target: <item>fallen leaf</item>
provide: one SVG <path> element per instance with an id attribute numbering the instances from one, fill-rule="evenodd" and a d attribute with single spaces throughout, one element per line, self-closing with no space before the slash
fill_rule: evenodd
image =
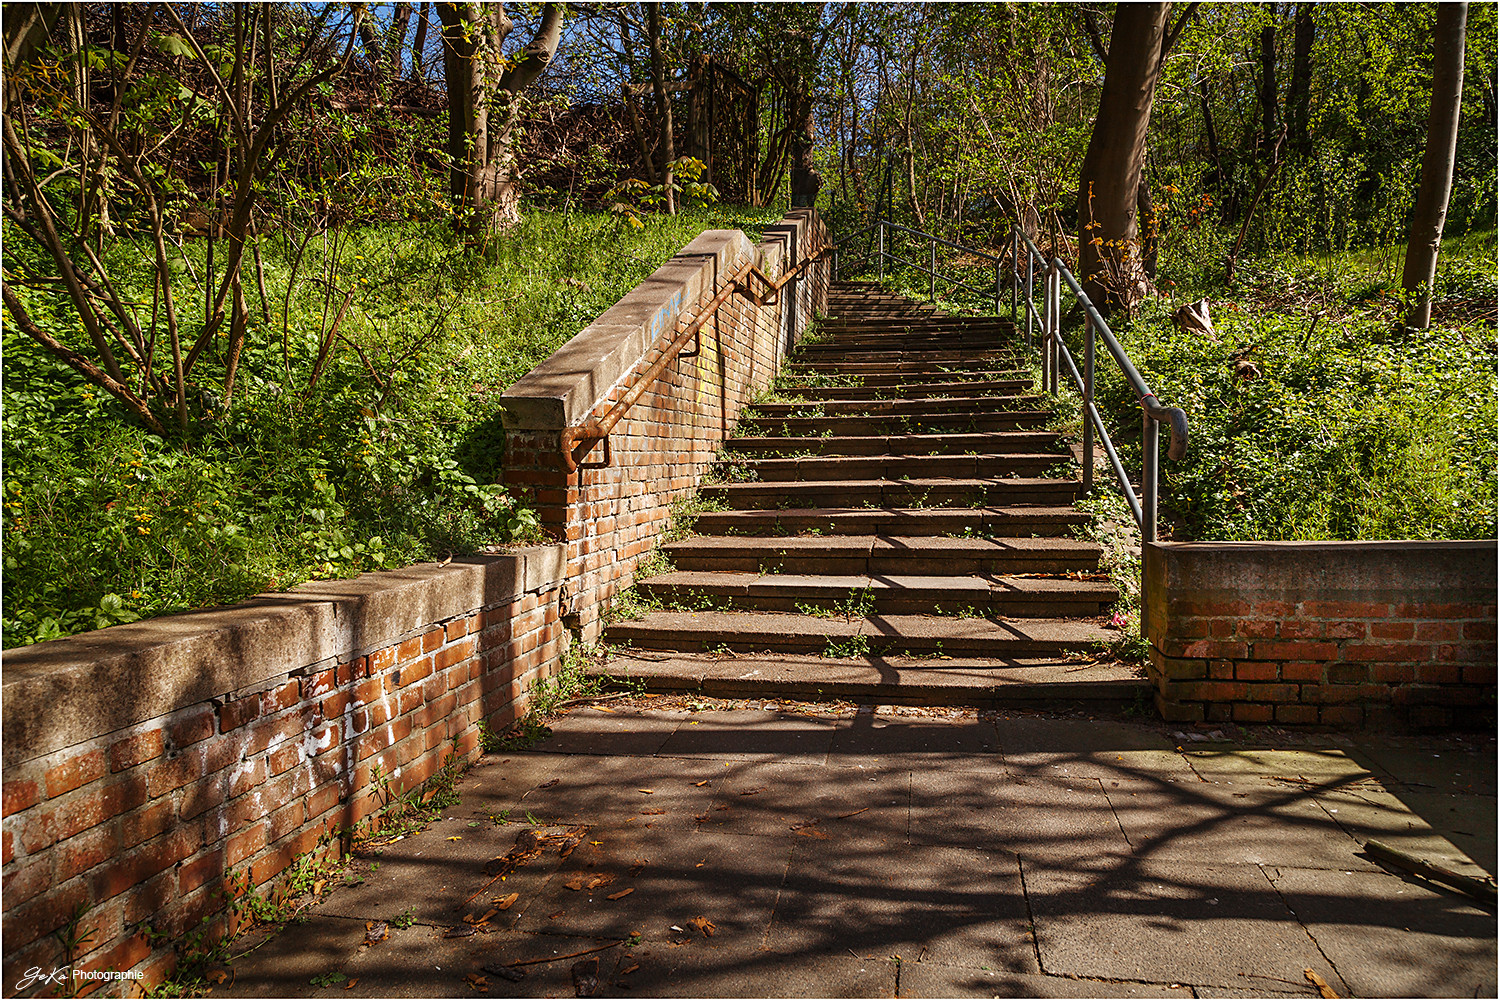
<path id="1" fill-rule="evenodd" d="M 703 867 L 706 863 L 706 859 L 695 864 L 695 868 Z"/>
<path id="2" fill-rule="evenodd" d="M 371 921 L 366 923 L 366 929 L 365 944 L 371 945 L 387 939 L 389 935 L 389 927 L 386 921 Z"/>
<path id="3" fill-rule="evenodd" d="M 711 780 L 706 779 L 695 783 L 694 784 L 695 787 L 702 787 L 711 784 Z"/>
<path id="4" fill-rule="evenodd" d="M 703 916 L 698 916 L 693 918 L 691 923 L 699 929 L 705 937 L 712 937 L 716 932 L 716 925 L 710 920 Z"/>
<path id="5" fill-rule="evenodd" d="M 443 934 L 442 938 L 455 938 L 471 936 L 477 931 L 473 926 L 466 924 L 461 925 L 448 928 Z"/>
<path id="6" fill-rule="evenodd" d="M 585 883 L 586 875 L 579 873 L 564 883 L 565 888 L 575 891 L 581 891 Z"/>
<path id="7" fill-rule="evenodd" d="M 601 873 L 590 879 L 587 885 L 590 891 L 610 884 L 615 880 L 615 875 L 611 873 Z"/>
<path id="8" fill-rule="evenodd" d="M 667 812 L 663 809 L 657 808 L 653 808 L 649 809 L 644 809 L 639 812 L 643 815 L 663 815 Z"/>
<path id="9" fill-rule="evenodd" d="M 565 910 L 561 910 L 547 916 L 547 920 L 555 920 L 559 918 L 565 914 Z"/>
<path id="10" fill-rule="evenodd" d="M 608 895 L 607 899 L 611 900 L 611 901 L 620 899 L 634 892 L 634 887 L 627 888 L 612 894 Z"/>
<path id="11" fill-rule="evenodd" d="M 468 983 L 476 989 L 482 992 L 488 992 L 489 983 L 487 978 L 481 974 L 477 973 L 470 973 L 464 978 Z"/>
<path id="12" fill-rule="evenodd" d="M 455 835 L 449 837 L 445 840 L 452 842 L 462 840 L 462 836 Z"/>
<path id="13" fill-rule="evenodd" d="M 312 892 L 315 897 L 320 895 L 327 880 L 320 879 L 315 881 Z"/>
<path id="14" fill-rule="evenodd" d="M 653 794 L 654 790 L 650 788 L 642 788 L 637 791 L 644 794 Z"/>
<path id="15" fill-rule="evenodd" d="M 476 919 L 471 919 L 472 916 L 465 918 L 465 921 L 476 926 L 483 925 L 498 912 L 497 908 L 492 907 L 481 916 Z"/>
<path id="16" fill-rule="evenodd" d="M 496 898 L 492 901 L 501 911 L 506 910 L 515 904 L 519 896 L 518 892 L 513 892 L 502 897 Z"/>
<path id="17" fill-rule="evenodd" d="M 599 964 L 597 956 L 574 963 L 570 971 L 576 997 L 588 997 L 595 993 L 599 988 L 598 970 Z"/>
<path id="18" fill-rule="evenodd" d="M 359 983 L 359 978 L 351 978 L 346 984 L 344 990 L 351 990 Z"/>
<path id="19" fill-rule="evenodd" d="M 622 976 L 628 975 L 634 972 L 640 968 L 639 964 L 632 964 L 631 966 L 621 971 L 619 975 Z"/>
<path id="20" fill-rule="evenodd" d="M 213 967 L 207 973 L 207 978 L 214 983 L 222 985 L 233 977 L 233 969 L 226 967 Z"/>
<path id="21" fill-rule="evenodd" d="M 1308 968 L 1303 970 L 1305 978 L 1318 988 L 1321 997 L 1327 999 L 1335 999 L 1340 997 L 1325 980 L 1313 970 Z"/>

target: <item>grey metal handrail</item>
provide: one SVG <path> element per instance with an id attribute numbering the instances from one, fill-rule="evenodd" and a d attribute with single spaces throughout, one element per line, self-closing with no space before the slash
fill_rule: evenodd
<path id="1" fill-rule="evenodd" d="M 939 278 L 979 295 L 989 294 L 991 289 L 981 289 L 937 271 L 936 248 L 939 244 L 984 258 L 994 264 L 994 283 L 993 292 L 996 315 L 1000 313 L 1003 287 L 1002 274 L 1003 259 L 975 246 L 951 241 L 927 232 L 902 225 L 883 218 L 878 218 L 870 225 L 836 240 L 832 244 L 834 257 L 833 278 L 839 280 L 841 263 L 840 246 L 858 237 L 878 230 L 878 248 L 873 254 L 869 251 L 857 258 L 861 263 L 867 265 L 873 255 L 877 263 L 878 276 L 883 281 L 886 260 L 898 263 L 929 275 L 929 302 L 936 299 L 936 283 Z M 901 257 L 887 250 L 887 229 L 896 231 L 929 241 L 929 263 L 926 267 Z M 1012 287 L 1011 308 L 1014 313 L 1016 292 Z"/>
<path id="2" fill-rule="evenodd" d="M 1094 437 L 1095 429 L 1145 542 L 1157 540 L 1159 460 L 1158 424 L 1168 423 L 1170 435 L 1167 457 L 1176 461 L 1184 455 L 1189 441 L 1186 411 L 1162 405 L 1140 374 L 1097 309 L 1068 268 L 1056 255 L 1048 259 L 1019 227 L 1012 227 L 1013 244 L 1019 252 L 1012 262 L 1013 304 L 1021 283 L 1019 249 L 1025 245 L 1026 323 L 1028 335 L 1034 318 L 1042 333 L 1043 390 L 1056 394 L 1063 362 L 1083 400 L 1086 417 L 1084 424 L 1083 493 L 1093 491 Z M 1095 351 L 1096 333 L 1114 359 L 1142 408 L 1142 456 L 1141 496 L 1137 496 L 1095 403 Z M 1084 364 L 1081 373 L 1061 333 L 1062 286 L 1065 281 L 1084 312 Z M 1036 267 L 1039 263 L 1043 270 L 1043 309 L 1039 315 L 1034 304 Z M 1146 606 L 1142 602 L 1142 634 L 1146 633 Z M 1012 321 L 1019 319 L 1013 305 Z"/>

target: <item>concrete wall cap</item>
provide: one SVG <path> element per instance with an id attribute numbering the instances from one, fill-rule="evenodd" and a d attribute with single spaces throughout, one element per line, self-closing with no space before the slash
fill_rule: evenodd
<path id="1" fill-rule="evenodd" d="M 314 581 L 286 593 L 260 595 L 239 604 L 166 616 L 6 651 L 0 658 L 0 689 L 3 693 L 4 761 L 6 767 L 194 705 L 256 687 L 300 669 L 346 662 L 363 653 L 390 646 L 439 622 L 557 585 L 565 573 L 564 545 L 531 546 L 506 555 L 461 557 L 444 564 L 429 563 L 337 581 Z"/>

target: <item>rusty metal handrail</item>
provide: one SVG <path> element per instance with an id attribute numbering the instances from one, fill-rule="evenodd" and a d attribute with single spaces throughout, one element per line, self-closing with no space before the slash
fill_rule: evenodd
<path id="1" fill-rule="evenodd" d="M 827 256 L 832 249 L 826 246 L 782 274 L 779 279 L 772 280 L 753 264 L 748 262 L 728 278 L 724 288 L 699 309 L 663 350 L 661 356 L 635 380 L 629 391 L 601 417 L 563 430 L 560 443 L 564 467 L 570 474 L 581 468 L 602 468 L 611 464 L 611 456 L 608 437 L 613 428 L 656 380 L 708 320 L 714 317 L 719 307 L 737 292 L 758 306 L 774 304 L 772 296 L 808 267 Z M 605 458 L 599 463 L 581 463 L 575 453 L 581 443 L 604 441 Z M 770 289 L 762 296 L 757 296 L 746 281 L 752 274 L 760 278 Z M 594 447 L 590 443 L 581 454 L 585 455 Z"/>

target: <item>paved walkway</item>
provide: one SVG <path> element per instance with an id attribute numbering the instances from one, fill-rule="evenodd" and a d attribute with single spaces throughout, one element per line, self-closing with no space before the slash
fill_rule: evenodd
<path id="1" fill-rule="evenodd" d="M 1496 996 L 1496 916 L 1467 897 L 1424 881 L 1391 875 L 1359 852 L 1368 837 L 1476 876 L 1496 872 L 1496 767 L 1494 741 L 1290 734 L 1268 728 L 1179 731 L 1168 725 L 1058 716 L 645 698 L 573 710 L 531 751 L 487 756 L 459 785 L 462 802 L 429 828 L 353 863 L 364 882 L 327 893 L 310 915 L 240 960 L 218 996 L 539 996 L 856 997 L 875 996 L 1216 997 L 1317 995 L 1309 970 L 1340 996 Z M 406 911 L 415 922 L 366 947 L 366 921 L 393 920 Z M 462 920 L 496 910 L 476 934 Z M 503 879 L 492 880 L 508 852 L 514 865 Z"/>

